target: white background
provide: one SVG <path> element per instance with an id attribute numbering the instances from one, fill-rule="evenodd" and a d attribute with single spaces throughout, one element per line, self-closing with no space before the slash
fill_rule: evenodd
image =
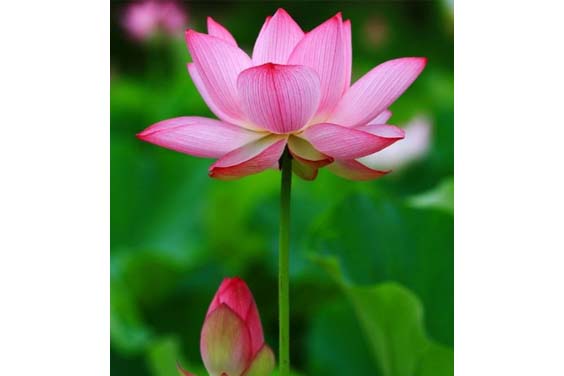
<path id="1" fill-rule="evenodd" d="M 109 375 L 109 92 L 109 1 L 12 1 L 2 5 L 0 28 L 0 122 L 0 375 Z M 557 1 L 458 1 L 455 5 L 455 208 L 455 355 L 457 376 L 496 375 L 564 375 L 564 203 L 564 103 L 563 16 Z"/>

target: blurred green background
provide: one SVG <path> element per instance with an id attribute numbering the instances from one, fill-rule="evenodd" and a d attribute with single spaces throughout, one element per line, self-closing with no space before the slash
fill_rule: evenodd
<path id="1" fill-rule="evenodd" d="M 432 127 L 429 151 L 421 158 L 383 178 L 370 182 L 353 182 L 340 179 L 324 169 L 313 183 L 294 178 L 292 207 L 291 288 L 291 356 L 296 375 L 357 375 L 396 376 L 452 374 L 453 312 L 453 24 L 451 3 L 437 1 L 333 2 L 267 2 L 182 2 L 189 26 L 203 32 L 208 14 L 230 29 L 241 47 L 250 52 L 265 17 L 283 6 L 306 31 L 340 11 L 353 23 L 353 81 L 381 62 L 402 56 L 426 56 L 430 61 L 420 78 L 391 108 L 394 114 L 389 123 L 402 126 L 419 114 L 428 117 Z M 181 31 L 175 37 L 162 34 L 146 40 L 132 39 L 123 26 L 123 13 L 132 2 L 112 2 L 111 57 L 111 371 L 114 375 L 175 376 L 176 359 L 200 376 L 205 375 L 199 353 L 199 333 L 208 304 L 224 276 L 240 276 L 248 282 L 260 309 L 266 340 L 277 353 L 277 255 L 279 172 L 272 171 L 230 182 L 208 179 L 207 170 L 212 161 L 180 154 L 136 140 L 135 134 L 154 122 L 180 115 L 213 116 L 196 90 L 185 68 L 190 60 Z"/>

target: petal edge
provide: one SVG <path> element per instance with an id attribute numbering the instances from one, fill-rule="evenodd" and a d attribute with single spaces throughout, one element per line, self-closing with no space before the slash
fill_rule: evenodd
<path id="1" fill-rule="evenodd" d="M 279 159 L 283 152 L 286 144 L 286 139 L 279 136 L 270 135 L 251 144 L 246 145 L 227 154 L 218 160 L 210 167 L 209 172 L 210 177 L 222 180 L 230 180 L 261 172 L 267 169 L 276 167 Z"/>
<path id="2" fill-rule="evenodd" d="M 304 34 L 300 27 L 284 9 L 279 8 L 274 15 L 266 20 L 256 40 L 253 50 L 252 59 L 254 65 L 259 65 L 267 63 L 286 64 L 290 55 L 299 41 L 303 38 Z"/>
<path id="3" fill-rule="evenodd" d="M 372 154 L 388 146 L 402 138 L 399 134 L 379 134 L 371 129 L 362 130 L 355 128 L 344 127 L 336 124 L 323 123 L 309 127 L 300 135 L 315 147 L 319 151 L 336 159 L 355 159 Z"/>
<path id="4" fill-rule="evenodd" d="M 338 103 L 328 120 L 330 122 L 350 127 L 360 126 L 366 124 L 384 110 L 388 108 L 395 100 L 401 96 L 420 74 L 426 65 L 427 59 L 414 57 L 390 60 L 379 65 L 366 74 L 351 86 Z"/>
<path id="5" fill-rule="evenodd" d="M 177 362 L 177 369 L 180 375 L 181 376 L 195 376 L 195 375 L 189 372 L 183 368 L 179 362 Z"/>
<path id="6" fill-rule="evenodd" d="M 340 13 L 334 16 L 306 34 L 303 39 L 299 42 L 290 56 L 287 64 L 295 64 L 308 66 L 316 71 L 319 75 L 321 86 L 321 99 L 315 117 L 324 120 L 332 111 L 337 104 L 343 93 L 345 86 L 345 46 L 343 42 L 343 35 L 342 18 Z"/>
<path id="7" fill-rule="evenodd" d="M 333 163 L 327 167 L 332 173 L 342 178 L 350 180 L 363 181 L 373 180 L 377 178 L 381 177 L 389 173 L 391 171 L 387 171 L 375 170 L 370 168 L 355 160 L 338 160 Z"/>
<path id="8" fill-rule="evenodd" d="M 229 117 L 230 121 L 238 125 L 243 125 L 245 120 L 239 102 L 236 84 L 237 78 L 240 72 L 251 66 L 251 60 L 245 52 L 221 38 L 205 34 L 199 33 L 193 30 L 186 31 L 186 39 L 189 51 L 193 61 L 196 66 L 203 86 L 208 95 L 212 98 L 215 105 L 223 113 Z"/>
<path id="9" fill-rule="evenodd" d="M 207 26 L 208 34 L 222 39 L 232 45 L 238 47 L 237 43 L 235 39 L 229 31 L 222 25 L 216 21 L 211 17 L 207 17 Z"/>

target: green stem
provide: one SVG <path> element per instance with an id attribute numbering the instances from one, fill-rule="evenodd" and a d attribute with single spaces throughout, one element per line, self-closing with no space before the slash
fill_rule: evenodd
<path id="1" fill-rule="evenodd" d="M 279 242 L 279 348 L 280 376 L 289 376 L 290 370 L 290 365 L 289 338 L 290 334 L 289 317 L 289 252 L 290 230 L 290 199 L 291 195 L 292 163 L 291 156 L 286 148 L 280 162 L 282 171 L 281 184 L 280 217 Z"/>

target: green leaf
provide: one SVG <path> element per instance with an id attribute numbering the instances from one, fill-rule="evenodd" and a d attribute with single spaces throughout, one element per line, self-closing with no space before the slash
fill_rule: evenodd
<path id="1" fill-rule="evenodd" d="M 414 196 L 408 199 L 408 205 L 415 208 L 430 208 L 442 210 L 451 214 L 454 214 L 454 178 L 451 177 L 444 180 L 434 188 L 426 192 Z"/>
<path id="2" fill-rule="evenodd" d="M 290 370 L 290 376 L 305 376 L 304 374 L 296 372 L 297 371 Z M 279 376 L 279 371 L 277 370 L 275 370 L 272 375 L 273 376 Z"/>
<path id="3" fill-rule="evenodd" d="M 366 340 L 363 335 L 363 331 L 356 317 L 352 306 L 345 296 L 341 294 L 327 303 L 322 305 L 312 316 L 311 322 L 308 326 L 307 341 L 307 358 L 306 356 L 308 375 L 359 375 L 382 376 L 378 369 Z"/>
<path id="4" fill-rule="evenodd" d="M 337 257 L 344 274 L 353 284 L 370 285 L 390 281 L 394 281 L 409 289 L 421 299 L 427 311 L 426 324 L 430 334 L 435 338 L 445 344 L 452 345 L 453 341 L 453 220 L 452 215 L 436 210 L 424 210 L 407 207 L 404 200 L 382 190 L 372 192 L 350 193 L 327 212 L 325 217 L 310 227 L 309 243 L 307 247 L 310 252 Z"/>
<path id="5" fill-rule="evenodd" d="M 152 343 L 147 350 L 147 355 L 149 366 L 153 376 L 176 376 L 178 373 L 176 365 L 180 360 L 180 346 L 178 340 L 173 337 L 162 337 Z"/>
<path id="6" fill-rule="evenodd" d="M 152 338 L 153 334 L 151 330 L 147 327 L 142 318 L 135 301 L 127 289 L 122 282 L 116 278 L 112 278 L 111 283 L 111 311 L 110 315 L 111 325 L 110 332 L 112 345 L 124 353 L 134 354 L 143 351 Z"/>
<path id="7" fill-rule="evenodd" d="M 454 358 L 452 349 L 432 342 L 421 358 L 416 375 L 419 376 L 431 376 L 454 375 Z"/>
<path id="8" fill-rule="evenodd" d="M 407 289 L 396 283 L 383 283 L 370 286 L 360 286 L 352 284 L 344 280 L 337 260 L 332 257 L 315 257 L 316 261 L 324 267 L 340 286 L 352 304 L 369 345 L 373 356 L 384 376 L 443 376 L 454 375 L 453 350 L 435 342 L 428 337 L 424 328 L 423 311 L 423 306 L 417 297 Z"/>

